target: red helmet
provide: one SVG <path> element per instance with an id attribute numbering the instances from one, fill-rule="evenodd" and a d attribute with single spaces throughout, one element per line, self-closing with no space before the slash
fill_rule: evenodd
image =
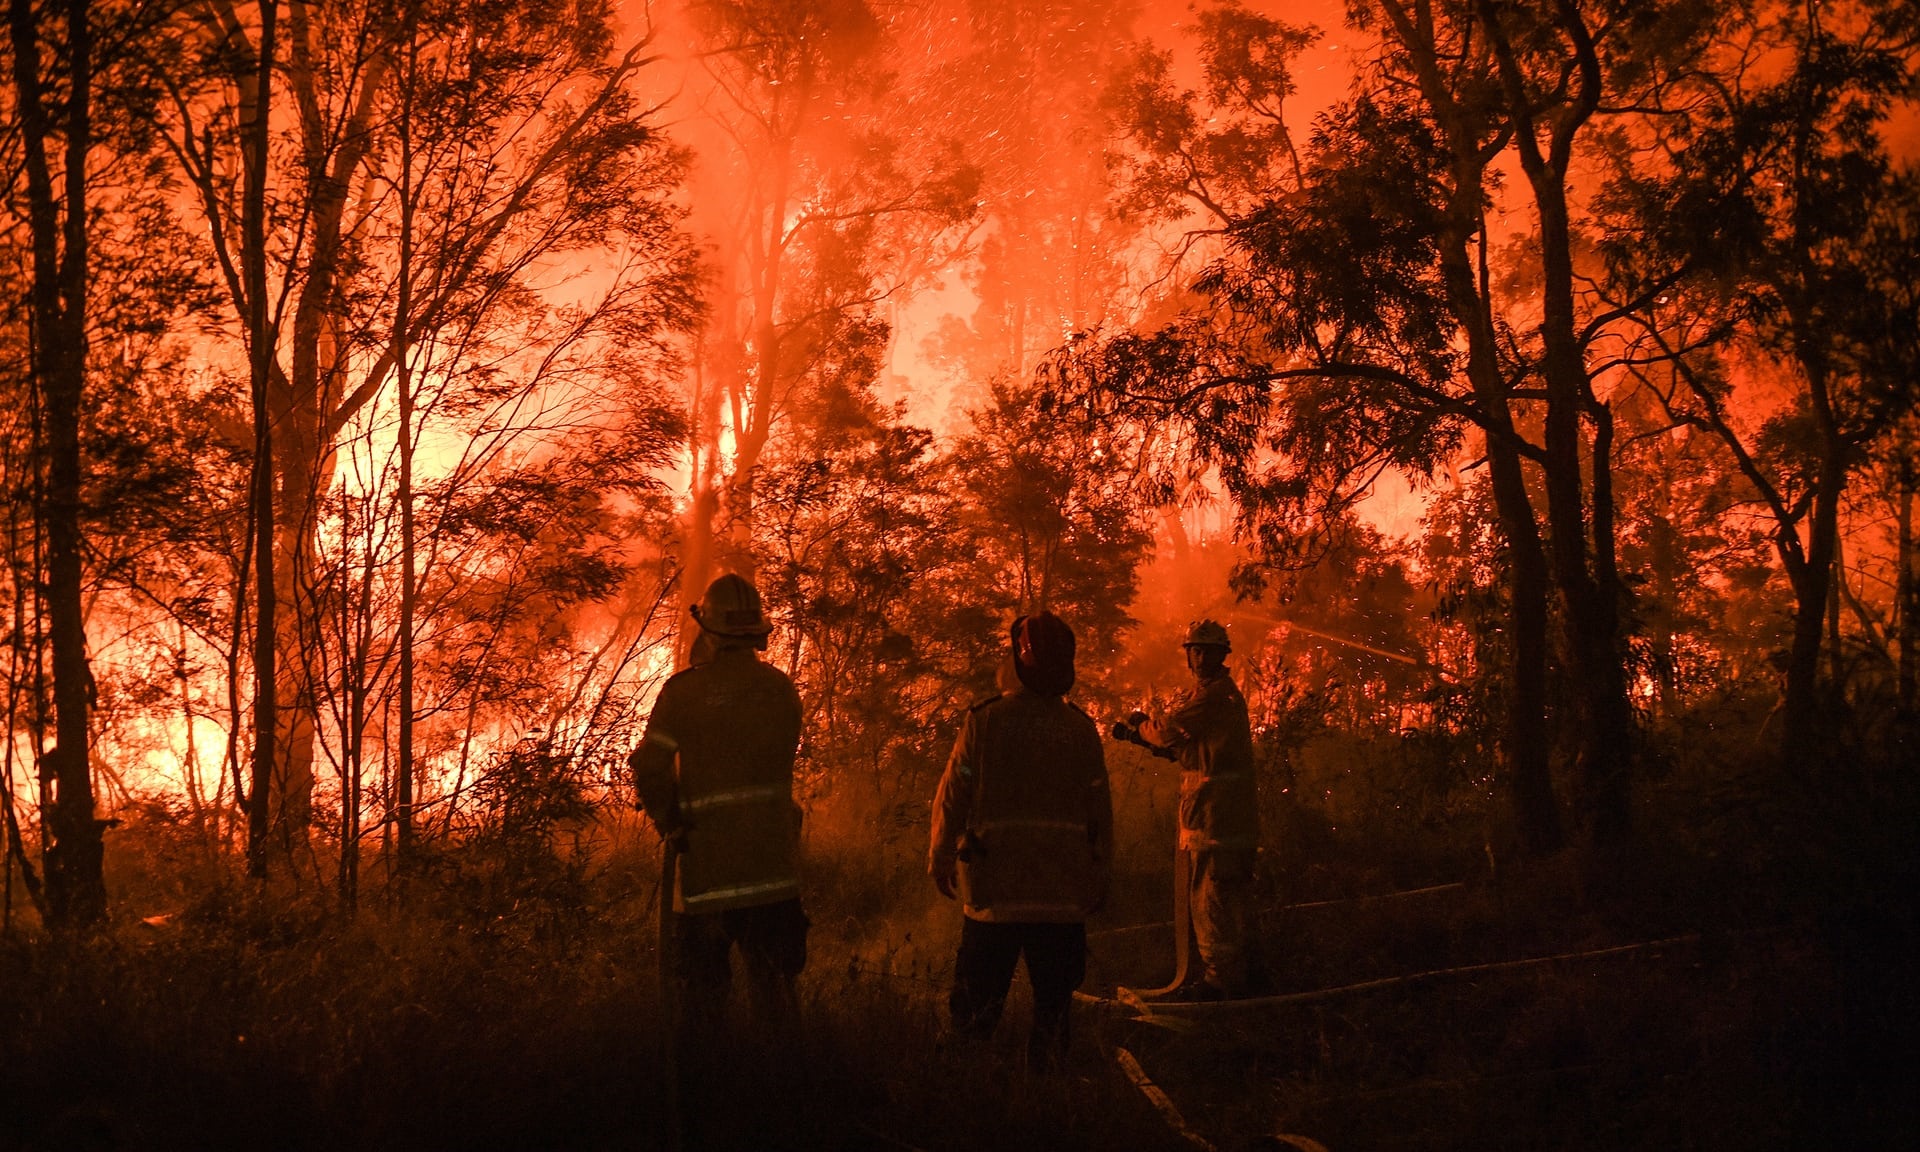
<path id="1" fill-rule="evenodd" d="M 1074 684 L 1075 637 L 1070 627 L 1056 615 L 1043 611 L 1036 614 L 1021 617 L 1012 625 L 1011 634 L 1016 674 L 1023 685 L 1033 691 L 1046 695 L 1063 696 Z"/>

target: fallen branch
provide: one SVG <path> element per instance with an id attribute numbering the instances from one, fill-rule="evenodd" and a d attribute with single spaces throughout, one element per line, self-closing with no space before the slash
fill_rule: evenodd
<path id="1" fill-rule="evenodd" d="M 1170 1129 L 1195 1149 L 1205 1152 L 1218 1152 L 1213 1144 L 1189 1127 L 1173 1102 L 1146 1074 L 1136 1058 L 1125 1048 L 1116 1048 L 1115 1057 L 1125 1075 L 1146 1098 Z"/>

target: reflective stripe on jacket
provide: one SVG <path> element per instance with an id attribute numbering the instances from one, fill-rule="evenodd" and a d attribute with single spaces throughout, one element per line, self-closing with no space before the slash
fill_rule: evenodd
<path id="1" fill-rule="evenodd" d="M 957 860 L 962 903 L 969 918 L 993 922 L 1081 922 L 1103 894 L 1111 855 L 1112 819 L 1109 787 L 1099 729 L 1085 713 L 1063 699 L 1018 688 L 973 707 L 967 715 L 935 798 L 929 860 L 935 867 L 943 858 Z"/>
<path id="2" fill-rule="evenodd" d="M 801 725 L 801 704 L 789 678 L 744 647 L 722 648 L 710 662 L 677 674 L 666 682 L 649 718 L 643 743 L 633 758 L 637 790 L 650 817 L 668 835 L 684 830 L 686 847 L 678 866 L 675 909 L 692 914 L 773 903 L 799 896 L 799 810 L 792 799 L 792 778 Z"/>
<path id="3" fill-rule="evenodd" d="M 1229 675 L 1223 673 L 1200 681 L 1181 704 L 1167 717 L 1141 724 L 1141 734 L 1147 741 L 1174 749 L 1182 769 L 1180 792 L 1180 846 L 1189 850 L 1220 849 L 1255 850 L 1259 841 L 1258 802 L 1249 716 L 1246 700 Z"/>

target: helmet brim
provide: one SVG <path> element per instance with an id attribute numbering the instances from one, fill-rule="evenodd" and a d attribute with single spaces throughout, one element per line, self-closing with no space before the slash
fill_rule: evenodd
<path id="1" fill-rule="evenodd" d="M 764 637 L 770 634 L 774 626 L 763 618 L 759 624 L 740 627 L 726 628 L 713 626 L 702 618 L 699 608 L 696 604 L 688 609 L 690 613 L 703 632 L 719 637 L 739 639 L 752 639 Z"/>

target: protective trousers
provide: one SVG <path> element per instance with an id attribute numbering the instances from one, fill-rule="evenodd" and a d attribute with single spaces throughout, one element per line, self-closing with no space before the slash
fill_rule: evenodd
<path id="1" fill-rule="evenodd" d="M 677 966 L 687 1025 L 685 1033 L 710 1039 L 714 1028 L 722 1025 L 731 982 L 730 952 L 738 946 L 745 970 L 749 1005 L 755 1022 L 762 1027 L 788 1024 L 794 1010 L 794 982 L 806 963 L 806 936 L 810 925 L 798 898 L 714 913 L 676 914 Z"/>
<path id="2" fill-rule="evenodd" d="M 740 1117 L 738 1102 L 745 1084 L 755 1083 L 789 1060 L 798 1029 L 794 983 L 805 964 L 808 921 L 798 899 L 707 913 L 673 913 L 674 969 L 680 1002 L 680 1017 L 673 1030 L 678 1142 L 669 1146 L 691 1149 L 741 1146 L 730 1128 Z M 727 1026 L 733 949 L 739 950 L 745 971 L 750 1014 L 735 1027 Z"/>
<path id="3" fill-rule="evenodd" d="M 1028 1044 L 1029 1065 L 1036 1068 L 1057 1066 L 1064 1058 L 1069 1040 L 1069 1013 L 1073 993 L 1085 977 L 1086 936 L 1084 923 L 998 923 L 966 918 L 964 922 L 949 1005 L 955 1032 L 981 1040 L 989 1038 L 1001 1017 L 1016 965 L 1024 955 L 1033 995 L 1033 1023 Z"/>
<path id="4" fill-rule="evenodd" d="M 1264 967 L 1256 955 L 1252 918 L 1255 851 L 1245 849 L 1203 848 L 1192 852 L 1190 899 L 1190 916 L 1205 980 L 1229 996 L 1245 995 L 1264 979 Z"/>

